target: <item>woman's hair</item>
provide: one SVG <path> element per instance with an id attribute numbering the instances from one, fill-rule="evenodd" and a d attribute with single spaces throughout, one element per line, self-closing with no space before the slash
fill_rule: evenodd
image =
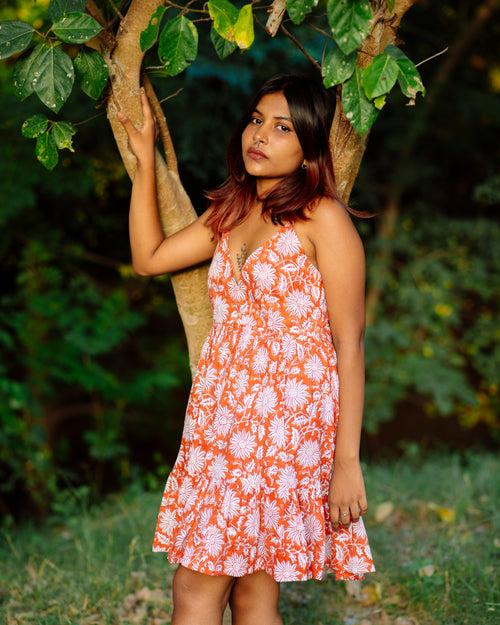
<path id="1" fill-rule="evenodd" d="M 304 74 L 278 73 L 266 80 L 252 98 L 230 138 L 227 153 L 228 177 L 218 188 L 204 192 L 213 209 L 205 222 L 219 239 L 223 230 L 230 229 L 243 221 L 257 198 L 256 177 L 247 173 L 243 160 L 241 140 L 242 135 L 262 97 L 270 93 L 282 92 L 287 100 L 292 122 L 307 163 L 306 170 L 300 166 L 288 175 L 262 199 L 262 214 L 269 214 L 273 223 L 283 225 L 283 220 L 294 222 L 298 219 L 306 220 L 305 209 L 314 205 L 324 196 L 337 200 L 349 212 L 360 217 L 372 216 L 372 214 L 354 210 L 341 200 L 337 190 L 329 142 L 329 138 L 334 112 L 334 97 L 319 81 Z"/>

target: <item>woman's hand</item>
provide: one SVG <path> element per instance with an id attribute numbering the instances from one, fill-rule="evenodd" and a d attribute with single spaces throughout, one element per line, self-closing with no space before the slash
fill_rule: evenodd
<path id="1" fill-rule="evenodd" d="M 347 528 L 352 520 L 354 522 L 358 521 L 360 515 L 365 514 L 368 508 L 363 477 L 359 460 L 345 460 L 335 459 L 334 470 L 330 481 L 329 496 L 329 500 L 330 514 L 333 527 L 336 532 L 339 528 L 339 523 L 342 527 Z"/>
<path id="2" fill-rule="evenodd" d="M 143 118 L 143 122 L 137 129 L 125 113 L 118 111 L 117 117 L 124 127 L 128 136 L 128 143 L 130 149 L 137 159 L 138 164 L 151 163 L 154 161 L 155 144 L 158 134 L 157 124 L 155 119 L 148 99 L 142 87 L 140 91 Z"/>

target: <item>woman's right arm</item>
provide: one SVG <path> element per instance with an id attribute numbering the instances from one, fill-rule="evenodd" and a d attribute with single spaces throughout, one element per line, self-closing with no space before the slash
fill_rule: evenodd
<path id="1" fill-rule="evenodd" d="M 141 89 L 141 98 L 144 122 L 140 129 L 136 128 L 124 113 L 118 112 L 118 118 L 127 132 L 130 148 L 136 157 L 137 163 L 132 187 L 129 216 L 129 231 L 133 269 L 139 276 L 158 275 L 176 271 L 207 260 L 212 257 L 217 241 L 211 241 L 212 230 L 205 225 L 210 209 L 193 222 L 165 239 L 162 229 L 157 205 L 155 165 L 155 146 L 156 134 L 155 121 L 146 95 Z"/>

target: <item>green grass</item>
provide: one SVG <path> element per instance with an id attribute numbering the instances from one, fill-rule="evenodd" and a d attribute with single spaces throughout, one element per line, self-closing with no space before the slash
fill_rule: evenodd
<path id="1" fill-rule="evenodd" d="M 395 462 L 363 466 L 369 506 L 365 521 L 377 572 L 368 575 L 363 582 L 336 582 L 332 573 L 321 581 L 283 583 L 280 604 L 285 625 L 371 625 L 384 624 L 489 625 L 498 622 L 500 601 L 495 563 L 498 559 L 500 542 L 495 536 L 499 515 L 499 462 L 491 453 L 469 452 L 464 455 L 434 454 L 424 459 L 417 453 Z M 0 559 L 0 621 L 8 625 L 119 624 L 168 625 L 171 608 L 170 584 L 175 567 L 169 565 L 164 554 L 151 552 L 152 534 L 161 496 L 161 488 L 152 494 L 135 489 L 108 498 L 102 505 L 89 508 L 75 500 L 66 509 L 73 512 L 53 517 L 41 527 L 28 523 L 15 529 L 4 524 L 1 532 Z M 393 505 L 392 512 L 384 519 L 379 518 L 387 501 Z"/>

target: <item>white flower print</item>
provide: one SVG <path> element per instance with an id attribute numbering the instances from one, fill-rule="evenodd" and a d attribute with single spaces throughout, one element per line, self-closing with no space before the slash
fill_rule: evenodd
<path id="1" fill-rule="evenodd" d="M 245 532 L 249 535 L 247 536 L 255 538 L 259 535 L 260 527 L 260 514 L 258 510 L 255 510 L 250 512 L 247 519 L 245 523 Z"/>
<path id="2" fill-rule="evenodd" d="M 334 417 L 334 402 L 333 398 L 329 395 L 328 395 L 323 398 L 320 411 L 321 420 L 325 425 L 329 425 L 333 423 Z"/>
<path id="3" fill-rule="evenodd" d="M 242 489 L 244 494 L 247 495 L 258 490 L 261 486 L 261 480 L 258 474 L 251 474 L 240 478 Z"/>
<path id="4" fill-rule="evenodd" d="M 308 441 L 304 441 L 299 448 L 297 455 L 298 462 L 304 467 L 309 467 L 314 466 L 318 464 L 320 459 L 320 452 L 319 443 L 313 439 Z"/>
<path id="5" fill-rule="evenodd" d="M 178 531 L 178 533 L 175 541 L 175 545 L 177 549 L 181 548 L 183 545 L 185 541 L 188 534 L 188 529 L 184 527 L 181 527 Z"/>
<path id="6" fill-rule="evenodd" d="M 212 509 L 210 508 L 205 508 L 201 511 L 200 518 L 199 516 L 200 520 L 199 522 L 201 530 L 204 531 L 210 526 L 212 515 Z"/>
<path id="7" fill-rule="evenodd" d="M 253 337 L 253 327 L 250 323 L 243 326 L 243 330 L 240 337 L 238 344 L 238 349 L 243 351 L 247 348 L 251 341 Z"/>
<path id="8" fill-rule="evenodd" d="M 214 298 L 213 313 L 213 318 L 216 323 L 220 323 L 224 321 L 228 312 L 228 304 L 221 296 L 217 296 Z"/>
<path id="9" fill-rule="evenodd" d="M 298 515 L 294 515 L 288 525 L 286 533 L 288 538 L 294 542 L 301 544 L 305 544 L 305 533 L 304 524 L 301 516 L 297 514 Z"/>
<path id="10" fill-rule="evenodd" d="M 175 526 L 176 522 L 176 516 L 174 512 L 170 510 L 166 510 L 159 514 L 159 519 L 160 527 L 165 534 L 169 534 Z"/>
<path id="11" fill-rule="evenodd" d="M 236 577 L 240 577 L 246 574 L 248 566 L 246 558 L 242 555 L 238 554 L 233 554 L 228 557 L 226 564 L 226 574 Z"/>
<path id="12" fill-rule="evenodd" d="M 209 468 L 210 476 L 214 484 L 218 485 L 226 477 L 226 473 L 228 466 L 228 462 L 226 458 L 221 455 L 217 455 L 214 459 Z"/>
<path id="13" fill-rule="evenodd" d="M 366 562 L 364 559 L 357 556 L 353 556 L 348 559 L 346 566 L 346 570 L 357 575 L 365 573 L 369 570 Z"/>
<path id="14" fill-rule="evenodd" d="M 277 397 L 276 393 L 272 387 L 265 387 L 261 389 L 261 390 L 257 399 L 256 406 L 257 411 L 259 415 L 267 415 L 273 411 L 277 404 Z"/>
<path id="15" fill-rule="evenodd" d="M 311 514 L 307 514 L 304 519 L 305 535 L 307 542 L 315 542 L 320 540 L 321 536 L 321 530 L 322 526 L 320 521 L 315 515 Z"/>
<path id="16" fill-rule="evenodd" d="M 262 345 L 257 351 L 253 359 L 252 368 L 255 373 L 263 373 L 266 371 L 269 360 L 269 355 L 266 347 Z"/>
<path id="17" fill-rule="evenodd" d="M 304 366 L 304 370 L 306 374 L 314 381 L 320 381 L 324 374 L 325 368 L 320 358 L 315 354 L 306 360 Z"/>
<path id="18" fill-rule="evenodd" d="M 232 413 L 229 408 L 223 405 L 217 405 L 215 412 L 214 422 L 214 426 L 216 434 L 220 436 L 226 435 L 230 430 L 234 420 L 234 417 Z"/>
<path id="19" fill-rule="evenodd" d="M 276 244 L 276 248 L 279 254 L 283 257 L 287 257 L 295 254 L 299 251 L 300 247 L 298 240 L 293 229 L 291 229 L 283 232 L 278 238 Z"/>
<path id="20" fill-rule="evenodd" d="M 283 315 L 277 310 L 272 309 L 267 312 L 266 317 L 266 324 L 270 331 L 275 332 L 283 331 L 285 328 L 285 321 Z"/>
<path id="21" fill-rule="evenodd" d="M 189 451 L 189 456 L 187 470 L 190 473 L 199 473 L 202 469 L 204 465 L 205 461 L 205 455 L 206 453 L 201 447 L 193 445 Z"/>
<path id="22" fill-rule="evenodd" d="M 283 338 L 282 345 L 283 355 L 285 360 L 290 360 L 294 356 L 296 352 L 297 346 L 296 340 L 291 336 L 285 335 Z"/>
<path id="23" fill-rule="evenodd" d="M 275 283 L 276 277 L 276 270 L 271 264 L 263 262 L 257 262 L 253 265 L 252 274 L 257 286 L 260 290 L 271 289 Z"/>
<path id="24" fill-rule="evenodd" d="M 230 446 L 231 453 L 237 458 L 244 459 L 250 457 L 254 450 L 256 445 L 255 437 L 249 432 L 244 430 L 233 432 L 231 437 Z"/>
<path id="25" fill-rule="evenodd" d="M 234 300 L 239 302 L 244 301 L 245 297 L 245 288 L 243 283 L 237 282 L 233 279 L 228 286 L 231 296 Z"/>
<path id="26" fill-rule="evenodd" d="M 234 383 L 235 395 L 238 397 L 245 393 L 248 386 L 249 375 L 247 370 L 243 370 L 238 372 L 235 378 L 235 385 Z"/>
<path id="27" fill-rule="evenodd" d="M 276 563 L 274 573 L 275 579 L 280 582 L 290 581 L 294 581 L 297 577 L 297 570 L 294 564 L 290 562 L 286 561 L 279 561 L 279 559 Z"/>
<path id="28" fill-rule="evenodd" d="M 225 493 L 222 503 L 222 512 L 225 518 L 231 518 L 235 516 L 238 512 L 240 505 L 240 500 L 234 491 L 228 488 Z"/>
<path id="29" fill-rule="evenodd" d="M 215 526 L 207 527 L 205 534 L 205 540 L 206 548 L 209 554 L 216 557 L 219 553 L 223 545 L 223 536 L 221 531 Z"/>
<path id="30" fill-rule="evenodd" d="M 278 487 L 277 491 L 278 495 L 281 499 L 287 499 L 290 494 L 290 490 L 297 487 L 297 476 L 294 467 L 289 465 L 280 470 L 278 480 Z"/>
<path id="31" fill-rule="evenodd" d="M 205 370 L 205 376 L 197 378 L 197 382 L 201 385 L 202 389 L 207 390 L 211 388 L 217 379 L 217 371 L 213 364 L 208 364 Z"/>
<path id="32" fill-rule="evenodd" d="M 276 501 L 272 500 L 264 500 L 264 524 L 267 529 L 277 529 L 280 519 L 280 515 Z"/>
<path id="33" fill-rule="evenodd" d="M 297 289 L 292 289 L 285 298 L 286 303 L 286 307 L 290 314 L 293 316 L 301 318 L 309 314 L 312 307 L 312 303 L 308 295 L 303 290 Z"/>
<path id="34" fill-rule="evenodd" d="M 284 447 L 286 440 L 286 430 L 285 419 L 282 417 L 274 417 L 271 421 L 269 425 L 269 436 L 273 444 L 278 447 Z"/>
<path id="35" fill-rule="evenodd" d="M 284 392 L 284 400 L 286 407 L 291 409 L 300 408 L 305 404 L 308 399 L 308 388 L 302 381 L 292 378 L 286 381 Z"/>

